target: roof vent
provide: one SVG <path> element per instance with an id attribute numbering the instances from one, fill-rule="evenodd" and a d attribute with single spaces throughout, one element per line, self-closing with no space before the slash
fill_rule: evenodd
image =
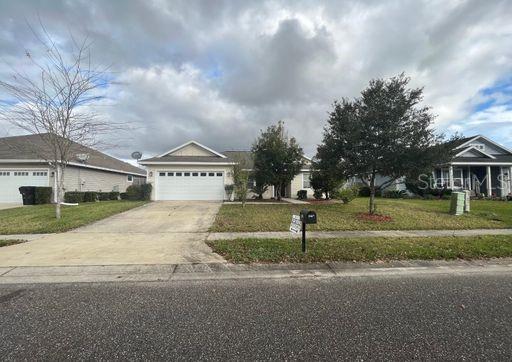
<path id="1" fill-rule="evenodd" d="M 87 153 L 83 153 L 79 154 L 76 154 L 76 157 L 78 161 L 82 163 L 86 163 L 87 162 L 89 158 L 89 154 Z"/>

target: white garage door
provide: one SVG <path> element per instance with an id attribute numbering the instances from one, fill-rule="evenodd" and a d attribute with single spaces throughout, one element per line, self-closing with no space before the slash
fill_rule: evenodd
<path id="1" fill-rule="evenodd" d="M 224 173 L 216 171 L 158 171 L 157 189 L 156 198 L 159 200 L 224 200 Z"/>
<path id="2" fill-rule="evenodd" d="M 22 197 L 19 191 L 19 187 L 24 186 L 49 186 L 48 175 L 48 170 L 4 170 L 0 169 L 0 202 L 9 203 L 22 203 Z"/>

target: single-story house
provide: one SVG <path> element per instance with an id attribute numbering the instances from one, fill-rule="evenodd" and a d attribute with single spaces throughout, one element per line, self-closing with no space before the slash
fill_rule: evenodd
<path id="1" fill-rule="evenodd" d="M 147 182 L 153 183 L 152 200 L 226 200 L 230 197 L 225 190 L 225 186 L 233 184 L 233 165 L 237 162 L 242 162 L 248 171 L 252 171 L 253 165 L 251 151 L 226 151 L 221 153 L 195 141 L 190 141 L 154 157 L 142 160 L 139 163 L 147 168 Z M 309 197 L 313 195 L 313 191 L 310 186 L 310 171 L 311 159 L 305 158 L 305 166 L 289 185 L 285 185 L 285 189 L 282 193 L 283 197 L 296 197 L 297 190 L 306 189 Z M 275 196 L 273 187 L 269 187 L 263 198 L 270 198 Z M 254 180 L 249 180 L 250 186 L 254 184 Z"/>
<path id="2" fill-rule="evenodd" d="M 503 197 L 509 195 L 512 191 L 512 151 L 482 135 L 475 136 L 461 139 L 453 143 L 455 155 L 449 163 L 441 165 L 434 170 L 433 175 L 437 187 L 444 187 L 455 190 L 469 190 L 476 194 Z"/>
<path id="3" fill-rule="evenodd" d="M 53 166 L 41 156 L 47 154 L 47 147 L 43 140 L 44 135 L 26 135 L 0 138 L 0 203 L 22 203 L 22 198 L 18 189 L 22 186 L 43 186 L 56 188 L 56 180 Z M 64 191 L 115 191 L 124 192 L 129 185 L 145 183 L 146 171 L 98 151 L 73 142 L 71 149 L 74 156 L 65 169 L 64 178 Z"/>

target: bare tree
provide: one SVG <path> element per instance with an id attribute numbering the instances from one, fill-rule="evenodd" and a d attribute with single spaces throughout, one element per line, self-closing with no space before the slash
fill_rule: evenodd
<path id="1" fill-rule="evenodd" d="M 39 42 L 44 48 L 44 56 L 36 56 L 26 49 L 25 53 L 31 64 L 31 70 L 36 70 L 35 75 L 13 69 L 12 79 L 0 81 L 0 87 L 13 99 L 0 105 L 0 117 L 18 128 L 40 136 L 44 147 L 38 147 L 33 150 L 40 157 L 51 165 L 55 173 L 55 210 L 57 220 L 61 217 L 61 203 L 63 198 L 64 178 L 66 167 L 72 158 L 76 156 L 76 143 L 85 146 L 91 146 L 96 143 L 97 134 L 112 130 L 113 125 L 104 121 L 92 110 L 91 106 L 103 98 L 101 94 L 108 81 L 107 68 L 101 69 L 91 64 L 91 44 L 86 37 L 79 43 L 71 36 L 71 50 L 65 52 L 56 44 L 45 28 L 41 26 L 43 35 L 39 36 L 33 31 Z"/>

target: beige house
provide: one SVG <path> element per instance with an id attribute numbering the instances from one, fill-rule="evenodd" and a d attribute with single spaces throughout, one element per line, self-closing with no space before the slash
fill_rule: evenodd
<path id="1" fill-rule="evenodd" d="M 19 136 L 0 138 L 0 203 L 22 203 L 22 198 L 19 192 L 19 186 L 42 186 L 56 188 L 56 183 L 53 166 L 41 156 L 45 154 L 45 144 L 40 135 Z M 64 175 L 64 185 L 65 191 L 101 191 L 105 192 L 114 191 L 124 192 L 129 185 L 145 183 L 146 171 L 98 151 L 78 144 L 73 144 L 72 148 L 73 158 L 66 167 Z"/>
<path id="2" fill-rule="evenodd" d="M 158 156 L 140 161 L 139 163 L 147 168 L 147 182 L 153 183 L 152 200 L 227 200 L 233 196 L 227 194 L 225 186 L 233 184 L 233 165 L 237 162 L 243 162 L 248 171 L 252 171 L 253 163 L 250 151 L 228 151 L 221 153 L 214 150 L 195 141 L 190 141 Z M 284 190 L 283 197 L 296 197 L 297 190 L 306 189 L 310 197 L 314 193 L 310 187 L 309 180 L 311 159 L 305 159 L 305 167 Z M 269 187 L 263 198 L 270 198 L 274 196 L 274 187 Z M 254 186 L 254 181 L 249 179 L 250 187 Z M 248 197 L 254 196 L 251 193 Z"/>

